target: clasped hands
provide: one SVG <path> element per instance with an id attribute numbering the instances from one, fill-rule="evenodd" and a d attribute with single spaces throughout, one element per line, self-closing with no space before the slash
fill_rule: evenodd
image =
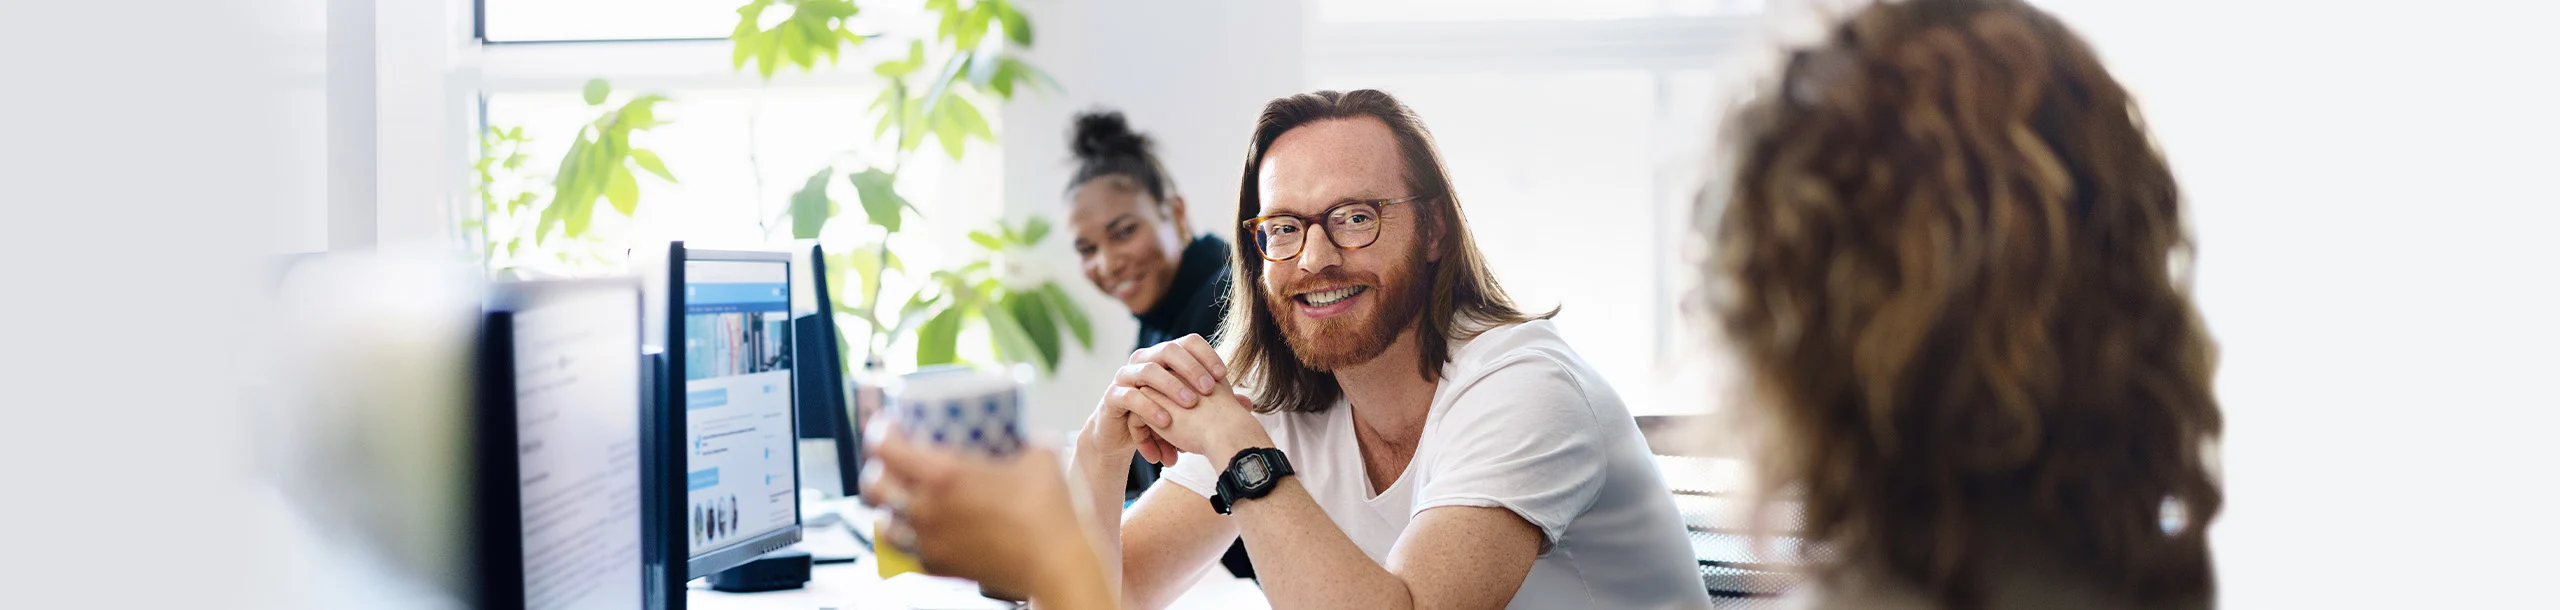
<path id="1" fill-rule="evenodd" d="M 1207 455 L 1219 469 L 1236 452 L 1244 448 L 1270 445 L 1268 434 L 1253 415 L 1251 399 L 1232 390 L 1228 367 L 1206 340 L 1196 334 L 1137 350 L 1118 372 L 1083 434 L 1105 455 L 1124 455 L 1131 451 L 1153 463 L 1171 467 L 1183 452 Z"/>

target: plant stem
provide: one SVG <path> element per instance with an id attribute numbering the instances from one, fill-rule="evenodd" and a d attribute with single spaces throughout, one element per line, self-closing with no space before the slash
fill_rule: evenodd
<path id="1" fill-rule="evenodd" d="M 766 94 L 770 86 L 769 81 L 760 85 L 759 92 L 747 118 L 749 148 L 747 154 L 754 190 L 750 200 L 754 202 L 755 208 L 752 214 L 756 221 L 761 237 L 768 241 L 772 239 L 772 226 L 766 220 L 762 211 L 765 204 L 764 180 L 758 155 L 758 126 Z"/>

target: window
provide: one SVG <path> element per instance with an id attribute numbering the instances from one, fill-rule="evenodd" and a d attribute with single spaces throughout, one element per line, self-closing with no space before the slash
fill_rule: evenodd
<path id="1" fill-rule="evenodd" d="M 632 135 L 630 145 L 657 153 L 676 181 L 634 172 L 640 196 L 637 214 L 625 218 L 599 199 L 586 245 L 544 248 L 533 258 L 513 257 L 503 245 L 492 250 L 493 266 L 520 264 L 535 274 L 619 271 L 628 248 L 674 240 L 732 248 L 780 247 L 793 240 L 788 204 L 823 167 L 841 170 L 825 185 L 841 208 L 859 206 L 845 172 L 872 165 L 886 166 L 894 154 L 875 137 L 873 102 L 883 91 L 871 63 L 905 54 L 903 45 L 846 46 L 834 67 L 807 73 L 784 67 L 768 81 L 753 66 L 733 68 L 729 35 L 746 0 L 478 0 L 482 43 L 456 56 L 455 87 L 469 88 L 477 102 L 467 129 L 522 129 L 526 162 L 498 180 L 501 201 L 526 186 L 548 199 L 551 179 L 580 129 L 637 95 L 664 95 L 655 115 L 668 123 Z M 952 240 L 1000 215 L 1002 150 L 986 142 L 972 142 L 964 161 L 954 162 L 929 139 L 901 165 L 898 192 L 925 212 L 899 239 Z M 858 28 L 897 36 L 931 35 L 932 24 L 917 3 L 865 3 Z M 859 222 L 835 222 L 819 237 L 834 250 L 849 249 L 852 241 L 871 239 Z M 536 222 L 537 210 L 485 219 L 499 243 Z M 937 254 L 964 254 L 959 248 L 905 248 L 906 264 L 938 268 Z M 604 106 L 587 105 L 582 92 L 590 79 L 606 80 L 612 93 Z M 483 219 L 482 201 L 469 195 L 454 198 L 457 219 Z M 469 137 L 464 166 L 478 159 L 480 137 Z M 778 23 L 790 11 L 769 9 L 765 17 Z M 486 246 L 481 232 L 466 231 L 465 240 Z M 1001 116 L 988 106 L 984 118 L 993 123 Z"/>
<path id="2" fill-rule="evenodd" d="M 1308 51 L 1314 87 L 1328 89 L 1376 88 L 1396 94 L 1422 117 L 1437 139 L 1474 232 L 1494 271 L 1525 309 L 1563 308 L 1555 323 L 1575 349 L 1606 377 L 1636 415 L 1692 414 L 1710 410 L 1714 395 L 1700 395 L 1699 346 L 1679 305 L 1694 281 L 1683 248 L 1694 194 L 1710 148 L 1712 114 L 1721 102 L 1718 71 L 1756 25 L 1760 2 L 1620 0 L 1585 3 L 1324 0 L 1318 3 Z"/>
<path id="3" fill-rule="evenodd" d="M 639 176 L 642 203 L 636 216 L 625 220 L 599 204 L 597 230 L 623 245 L 674 240 L 749 248 L 791 240 L 786 204 L 813 174 L 832 161 L 886 158 L 887 146 L 872 139 L 875 116 L 859 111 L 879 93 L 875 88 L 815 86 L 803 87 L 648 90 L 669 98 L 657 115 L 670 123 L 633 136 L 632 146 L 656 151 L 679 182 Z M 487 99 L 487 124 L 503 128 L 522 127 L 531 142 L 523 151 L 535 160 L 529 171 L 547 174 L 564 154 L 577 130 L 601 111 L 586 104 L 577 90 L 494 93 Z M 903 193 L 920 205 L 935 202 L 938 208 L 919 222 L 936 223 L 950 210 L 960 217 L 993 216 L 998 198 L 994 180 L 970 179 L 1000 173 L 1001 156 L 990 148 L 971 150 L 964 162 L 956 164 L 932 149 L 912 155 Z M 853 205 L 851 189 L 840 176 L 830 182 L 840 204 Z M 967 226 L 939 227 L 928 224 L 927 233 L 966 231 Z M 829 230 L 853 230 L 850 223 L 834 223 Z M 913 249 L 917 257 L 932 256 L 932 249 Z M 618 92 L 608 106 L 621 103 L 624 94 Z"/>
<path id="4" fill-rule="evenodd" d="M 1363 22 L 1402 22 L 1502 20 L 1585 20 L 1757 13 L 1765 0 L 1584 0 L 1576 2 L 1558 2 L 1546 0 L 1320 0 L 1315 5 L 1320 20 L 1338 23 Z"/>
<path id="5" fill-rule="evenodd" d="M 740 0 L 480 0 L 480 34 L 483 39 L 493 42 L 703 39 L 726 37 L 737 22 Z"/>

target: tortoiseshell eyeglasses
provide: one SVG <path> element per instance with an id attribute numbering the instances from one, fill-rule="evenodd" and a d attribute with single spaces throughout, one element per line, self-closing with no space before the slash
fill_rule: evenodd
<path id="1" fill-rule="evenodd" d="M 1345 250 L 1355 250 L 1373 244 L 1384 229 L 1382 211 L 1385 207 L 1423 199 L 1424 194 L 1388 199 L 1346 201 L 1328 208 L 1322 215 L 1324 233 L 1335 247 Z M 1278 262 L 1290 260 L 1302 254 L 1312 222 L 1306 217 L 1283 213 L 1260 216 L 1242 223 L 1242 228 L 1250 234 L 1258 252 L 1267 260 Z"/>

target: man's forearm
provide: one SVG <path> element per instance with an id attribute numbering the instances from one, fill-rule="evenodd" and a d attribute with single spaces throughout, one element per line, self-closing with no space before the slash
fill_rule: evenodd
<path id="1" fill-rule="evenodd" d="M 1412 607 L 1412 595 L 1402 580 L 1370 558 L 1344 534 L 1294 477 L 1283 478 L 1268 496 L 1238 501 L 1232 514 L 1251 553 L 1257 577 L 1274 608 L 1362 608 L 1403 609 Z"/>
<path id="2" fill-rule="evenodd" d="M 1035 556 L 1036 579 L 1032 584 L 1031 596 L 1034 605 L 1041 610 L 1105 610 L 1118 608 L 1118 596 L 1112 591 L 1105 566 L 1094 546 L 1078 539 L 1070 539 L 1046 546 L 1051 551 Z"/>

